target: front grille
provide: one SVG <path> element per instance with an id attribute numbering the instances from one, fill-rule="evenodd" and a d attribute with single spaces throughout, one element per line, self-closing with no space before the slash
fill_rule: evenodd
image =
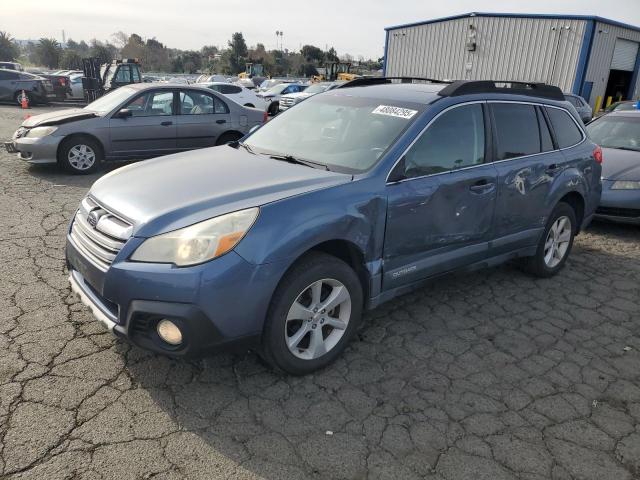
<path id="1" fill-rule="evenodd" d="M 103 271 L 107 270 L 132 233 L 132 225 L 107 210 L 88 197 L 86 197 L 82 202 L 74 218 L 70 234 L 71 240 L 75 246 L 86 258 Z"/>
<path id="2" fill-rule="evenodd" d="M 607 207 L 598 207 L 596 211 L 597 214 L 605 215 L 610 216 L 625 217 L 629 217 L 633 218 L 636 217 L 640 217 L 640 209 L 625 208 Z"/>

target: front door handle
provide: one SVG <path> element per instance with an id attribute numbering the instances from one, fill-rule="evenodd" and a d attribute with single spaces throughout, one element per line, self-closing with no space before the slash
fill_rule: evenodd
<path id="1" fill-rule="evenodd" d="M 495 183 L 484 180 L 480 180 L 474 184 L 469 187 L 470 191 L 475 194 L 484 194 L 489 193 L 493 191 L 495 187 Z"/>
<path id="2" fill-rule="evenodd" d="M 222 119 L 218 119 L 220 120 L 216 120 L 217 125 L 218 124 L 222 124 L 226 123 L 226 120 Z"/>
<path id="3" fill-rule="evenodd" d="M 169 126 L 173 124 L 173 122 L 171 121 L 164 121 L 159 125 L 164 126 Z"/>

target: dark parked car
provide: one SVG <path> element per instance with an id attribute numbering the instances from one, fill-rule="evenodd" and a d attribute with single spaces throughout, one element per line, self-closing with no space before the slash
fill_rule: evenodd
<path id="1" fill-rule="evenodd" d="M 573 105 L 576 109 L 581 119 L 585 124 L 591 121 L 593 114 L 592 107 L 588 104 L 584 98 L 578 95 L 572 94 L 565 94 L 566 100 Z"/>
<path id="2" fill-rule="evenodd" d="M 640 110 L 617 110 L 601 117 L 588 125 L 587 130 L 592 140 L 602 147 L 605 160 L 603 167 L 602 180 L 603 186 L 601 201 L 596 213 L 599 218 L 613 221 L 640 225 Z"/>
<path id="3" fill-rule="evenodd" d="M 83 108 L 61 110 L 33 116 L 24 121 L 11 140 L 4 144 L 8 151 L 17 152 L 21 159 L 34 164 L 58 163 L 72 173 L 85 174 L 98 170 L 101 160 L 120 160 L 145 158 L 221 144 L 241 138 L 253 127 L 265 122 L 266 112 L 241 106 L 204 87 L 163 84 L 140 83 L 122 87 L 102 97 Z"/>
<path id="4" fill-rule="evenodd" d="M 24 91 L 30 105 L 37 103 L 46 103 L 55 98 L 53 87 L 50 81 L 42 77 L 28 73 L 15 70 L 0 69 L 0 101 L 11 101 L 21 105 L 22 91 Z"/>
<path id="5" fill-rule="evenodd" d="M 66 253 L 72 288 L 110 330 L 144 348 L 177 356 L 250 342 L 271 364 L 293 374 L 303 374 L 325 366 L 338 357 L 358 329 L 363 309 L 373 308 L 446 272 L 482 268 L 517 258 L 531 274 L 548 278 L 563 269 L 576 234 L 590 222 L 600 198 L 601 151 L 587 136 L 581 122 L 558 88 L 535 84 L 511 84 L 510 89 L 491 82 L 455 82 L 451 84 L 378 84 L 381 79 L 362 79 L 349 86 L 318 94 L 271 120 L 239 142 L 127 166 L 96 181 L 81 204 L 68 230 Z"/>

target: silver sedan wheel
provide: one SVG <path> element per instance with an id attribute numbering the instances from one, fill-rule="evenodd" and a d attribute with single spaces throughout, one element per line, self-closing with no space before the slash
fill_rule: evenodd
<path id="1" fill-rule="evenodd" d="M 340 340 L 346 331 L 351 315 L 351 296 L 346 286 L 336 279 L 323 279 L 315 282 L 305 288 L 298 296 L 290 308 L 285 322 L 285 340 L 290 352 L 299 359 L 310 360 L 318 358 L 332 350 Z"/>
<path id="2" fill-rule="evenodd" d="M 547 267 L 554 268 L 562 261 L 566 254 L 571 240 L 572 230 L 571 220 L 566 216 L 561 216 L 553 224 L 550 229 L 547 236 L 544 247 L 544 260 Z"/>
<path id="3" fill-rule="evenodd" d="M 78 170 L 86 170 L 92 167 L 96 160 L 96 155 L 94 151 L 90 146 L 83 144 L 74 145 L 69 151 L 68 156 L 68 161 L 71 166 Z"/>

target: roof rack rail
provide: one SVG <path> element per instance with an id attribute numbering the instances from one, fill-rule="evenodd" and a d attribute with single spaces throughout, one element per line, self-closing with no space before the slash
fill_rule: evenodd
<path id="1" fill-rule="evenodd" d="M 412 83 L 415 81 L 443 84 L 448 84 L 452 82 L 448 81 L 421 77 L 400 76 L 396 77 L 363 77 L 354 79 L 343 84 L 335 88 L 345 88 L 361 86 L 367 86 L 385 84 L 393 83 L 394 80 L 400 80 L 400 83 Z"/>
<path id="2" fill-rule="evenodd" d="M 561 101 L 565 100 L 564 94 L 559 87 L 537 82 L 529 82 L 505 80 L 486 80 L 476 81 L 460 80 L 452 83 L 441 90 L 437 95 L 444 96 L 456 96 L 481 93 L 504 93 L 546 98 Z"/>

